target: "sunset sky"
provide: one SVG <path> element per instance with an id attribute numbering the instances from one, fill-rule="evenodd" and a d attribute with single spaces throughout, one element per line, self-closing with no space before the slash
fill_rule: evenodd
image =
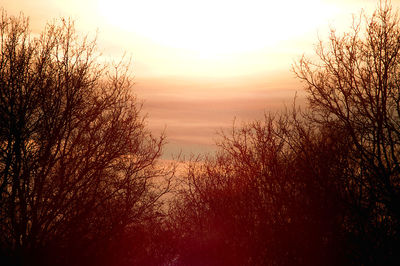
<path id="1" fill-rule="evenodd" d="M 39 33 L 47 22 L 62 17 L 69 17 L 73 19 L 79 32 L 93 36 L 97 35 L 99 49 L 106 60 L 118 60 L 124 54 L 132 59 L 132 72 L 135 84 L 133 90 L 144 103 L 144 110 L 148 115 L 148 125 L 155 134 L 166 128 L 168 143 L 165 153 L 166 158 L 182 149 L 183 153 L 212 151 L 216 131 L 231 126 L 235 117 L 237 121 L 247 121 L 263 117 L 264 112 L 279 110 L 285 103 L 290 104 L 296 92 L 301 99 L 303 86 L 295 79 L 291 69 L 292 64 L 304 54 L 311 54 L 319 37 L 325 40 L 331 26 L 340 32 L 347 30 L 351 24 L 353 14 L 359 14 L 362 8 L 368 15 L 375 9 L 378 1 L 366 0 L 281 0 L 277 1 L 259 0 L 136 0 L 0 0 L 0 4 L 10 16 L 22 12 L 29 17 L 33 33 Z M 399 8 L 400 0 L 392 0 L 393 8 Z"/>

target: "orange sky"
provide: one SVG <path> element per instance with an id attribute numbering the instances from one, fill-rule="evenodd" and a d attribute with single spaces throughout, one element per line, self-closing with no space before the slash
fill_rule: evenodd
<path id="1" fill-rule="evenodd" d="M 120 57 L 125 53 L 133 58 L 132 70 L 135 84 L 134 91 L 144 102 L 144 111 L 149 113 L 148 125 L 156 133 L 166 128 L 169 141 L 166 150 L 166 157 L 181 150 L 186 154 L 193 152 L 212 151 L 216 130 L 231 126 L 234 118 L 240 121 L 261 118 L 265 111 L 281 109 L 284 103 L 290 104 L 296 92 L 302 96 L 301 86 L 290 70 L 292 65 L 303 53 L 311 54 L 318 35 L 324 40 L 331 25 L 340 31 L 348 29 L 351 23 L 353 13 L 358 14 L 362 7 L 368 15 L 377 6 L 376 1 L 368 0 L 325 0 L 279 0 L 275 1 L 261 0 L 132 0 L 0 0 L 0 4 L 11 16 L 22 12 L 29 17 L 33 32 L 39 32 L 47 22 L 60 17 L 69 17 L 75 20 L 78 31 L 84 34 L 98 34 L 98 45 L 106 60 Z M 392 0 L 393 7 L 400 7 L 400 0 Z"/>

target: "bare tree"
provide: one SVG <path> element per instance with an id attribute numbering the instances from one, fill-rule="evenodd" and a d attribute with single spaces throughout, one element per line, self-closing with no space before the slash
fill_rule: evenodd
<path id="1" fill-rule="evenodd" d="M 358 241 L 357 246 L 365 246 L 364 250 L 359 249 L 359 261 L 366 260 L 365 263 L 386 264 L 391 261 L 386 261 L 394 256 L 393 244 L 399 242 L 400 210 L 400 161 L 400 78 L 400 27 L 398 13 L 392 11 L 391 5 L 386 1 L 380 1 L 377 11 L 369 18 L 355 20 L 351 31 L 341 36 L 332 31 L 328 43 L 320 41 L 316 51 L 319 60 L 313 61 L 304 56 L 294 68 L 297 76 L 305 82 L 310 106 L 314 113 L 313 120 L 321 125 L 334 124 L 337 130 L 343 133 L 343 138 L 348 138 L 355 151 L 349 157 L 357 167 L 353 168 L 355 175 L 349 182 L 352 186 L 347 189 L 352 196 L 354 212 L 351 222 L 346 224 L 348 232 Z"/>
<path id="2" fill-rule="evenodd" d="M 397 248 L 400 244 L 399 226 L 400 192 L 399 172 L 400 140 L 400 53 L 400 27 L 398 15 L 392 11 L 389 3 L 382 1 L 371 18 L 363 17 L 353 25 L 352 32 L 339 36 L 332 30 L 328 44 L 320 42 L 316 52 L 319 59 L 314 62 L 304 56 L 294 68 L 295 73 L 305 82 L 309 101 L 308 110 L 301 112 L 296 110 L 250 123 L 235 127 L 218 142 L 219 149 L 215 156 L 189 163 L 185 177 L 186 183 L 178 195 L 170 217 L 172 230 L 175 234 L 176 256 L 175 262 L 179 265 L 197 264 L 218 265 L 397 265 L 400 260 Z"/>
<path id="3" fill-rule="evenodd" d="M 3 10 L 0 25 L 0 238 L 1 252 L 12 256 L 42 259 L 46 257 L 49 263 L 83 264 L 93 262 L 94 256 L 101 262 L 102 252 L 106 252 L 111 243 L 127 230 L 156 218 L 160 215 L 160 197 L 168 191 L 168 180 L 165 184 L 158 179 L 172 175 L 169 170 L 158 165 L 157 160 L 161 154 L 165 136 L 156 139 L 146 128 L 145 117 L 140 114 L 141 106 L 132 94 L 128 68 L 120 64 L 114 68 L 105 67 L 97 62 L 95 41 L 80 37 L 75 33 L 73 23 L 63 20 L 58 24 L 48 25 L 37 39 L 30 34 L 28 20 L 24 17 L 8 17 Z"/>
<path id="4" fill-rule="evenodd" d="M 342 202 L 340 180 L 336 176 L 343 176 L 347 169 L 345 149 L 347 145 L 341 141 L 327 145 L 325 138 L 337 139 L 335 132 L 328 129 L 322 130 L 317 125 L 308 123 L 295 112 L 276 116 L 266 116 L 263 121 L 257 121 L 238 127 L 234 126 L 231 132 L 222 134 L 222 138 L 218 143 L 219 149 L 215 157 L 209 157 L 189 163 L 184 180 L 186 182 L 178 196 L 170 217 L 177 247 L 177 261 L 179 265 L 190 265 L 198 263 L 208 265 L 293 265 L 346 264 L 345 249 L 343 241 L 342 224 L 345 205 Z M 343 150 L 342 154 L 331 153 L 334 149 Z"/>

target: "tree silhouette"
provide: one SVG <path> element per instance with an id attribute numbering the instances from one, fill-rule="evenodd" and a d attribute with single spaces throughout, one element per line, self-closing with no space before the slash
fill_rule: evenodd
<path id="1" fill-rule="evenodd" d="M 224 134 L 218 143 L 219 149 L 215 157 L 207 157 L 203 160 L 189 163 L 184 179 L 185 183 L 177 197 L 177 201 L 171 212 L 171 226 L 174 233 L 178 265 L 310 265 L 329 264 L 334 265 L 347 263 L 342 226 L 343 217 L 347 206 L 343 203 L 339 176 L 344 176 L 349 164 L 345 164 L 347 144 L 340 141 L 327 145 L 325 137 L 335 138 L 335 132 L 328 129 L 323 130 L 301 118 L 295 112 L 275 116 L 266 116 L 264 120 L 252 122 L 239 127 L 235 126 L 229 134 Z M 331 151 L 336 149 L 344 151 L 340 155 Z"/>
<path id="2" fill-rule="evenodd" d="M 8 17 L 3 11 L 0 28 L 0 253 L 5 263 L 26 265 L 285 265 L 399 265 L 400 167 L 399 163 L 400 149 L 400 20 L 388 2 L 381 1 L 377 10 L 371 17 L 362 17 L 354 22 L 351 31 L 339 36 L 332 30 L 328 43 L 320 41 L 316 49 L 317 59 L 312 60 L 304 56 L 294 67 L 294 71 L 305 84 L 309 96 L 306 110 L 299 110 L 294 103 L 293 110 L 265 116 L 263 120 L 234 125 L 230 132 L 221 132 L 216 154 L 198 157 L 187 163 L 174 197 L 169 199 L 168 217 L 163 197 L 169 191 L 174 168 L 158 164 L 165 137 L 156 138 L 147 129 L 140 105 L 130 91 L 131 84 L 127 66 L 120 64 L 113 68 L 97 63 L 95 41 L 77 36 L 72 23 L 62 20 L 60 24 L 48 25 L 40 36 L 35 38 L 29 32 L 28 20 L 23 17 Z"/>
<path id="3" fill-rule="evenodd" d="M 63 20 L 58 24 L 47 25 L 40 37 L 34 37 L 30 34 L 28 20 L 24 17 L 8 17 L 3 10 L 0 25 L 0 242 L 1 254 L 9 259 L 10 263 L 83 265 L 95 263 L 112 264 L 109 260 L 121 237 L 135 238 L 136 228 L 142 228 L 156 221 L 162 212 L 160 197 L 168 191 L 169 179 L 164 183 L 158 179 L 171 176 L 170 170 L 157 165 L 157 160 L 161 154 L 164 137 L 154 138 L 146 128 L 145 119 L 140 113 L 141 106 L 130 92 L 131 84 L 128 74 L 128 68 L 121 64 L 113 68 L 101 66 L 97 60 L 95 42 L 78 36 L 74 30 L 73 23 Z"/>
<path id="4" fill-rule="evenodd" d="M 171 211 L 171 230 L 175 236 L 176 255 L 175 262 L 180 265 L 397 265 L 400 260 L 397 250 L 399 244 L 399 196 L 400 108 L 399 73 L 400 27 L 398 15 L 392 11 L 389 3 L 382 1 L 374 14 L 354 23 L 352 31 L 339 37 L 332 30 L 328 44 L 321 41 L 316 51 L 318 59 L 314 61 L 304 56 L 293 68 L 298 77 L 305 82 L 309 103 L 306 111 L 293 110 L 233 128 L 231 133 L 222 134 L 217 155 L 189 163 L 184 178 L 185 184 L 177 195 L 176 202 Z"/>
<path id="5" fill-rule="evenodd" d="M 389 264 L 386 260 L 398 255 L 393 247 L 399 240 L 399 221 L 400 200 L 399 179 L 400 167 L 399 163 L 400 149 L 400 92 L 399 88 L 400 44 L 400 27 L 398 13 L 392 11 L 390 4 L 386 1 L 381 1 L 378 9 L 372 16 L 354 24 L 351 32 L 338 37 L 332 30 L 328 44 L 321 42 L 316 50 L 319 60 L 314 62 L 304 57 L 295 67 L 298 77 L 306 83 L 310 106 L 314 113 L 313 120 L 320 125 L 334 123 L 336 128 L 349 140 L 355 152 L 349 154 L 349 158 L 355 165 L 353 177 L 348 182 L 352 185 L 348 189 L 352 196 L 351 202 L 354 210 L 350 223 L 346 224 L 347 229 L 358 246 L 359 260 L 374 264 Z"/>

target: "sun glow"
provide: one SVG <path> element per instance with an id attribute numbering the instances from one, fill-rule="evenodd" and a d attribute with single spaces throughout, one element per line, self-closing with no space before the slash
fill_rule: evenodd
<path id="1" fill-rule="evenodd" d="M 303 1 L 293 0 L 270 1 L 262 0 L 205 0 L 201 1 L 179 0 L 160 1 L 154 0 L 139 1 L 119 0 L 99 0 L 98 6 L 100 15 L 105 22 L 128 33 L 136 34 L 164 46 L 187 50 L 205 57 L 212 57 L 218 55 L 244 53 L 278 46 L 280 42 L 293 38 L 313 29 L 321 21 L 326 20 L 335 10 L 320 1 L 314 0 Z"/>

